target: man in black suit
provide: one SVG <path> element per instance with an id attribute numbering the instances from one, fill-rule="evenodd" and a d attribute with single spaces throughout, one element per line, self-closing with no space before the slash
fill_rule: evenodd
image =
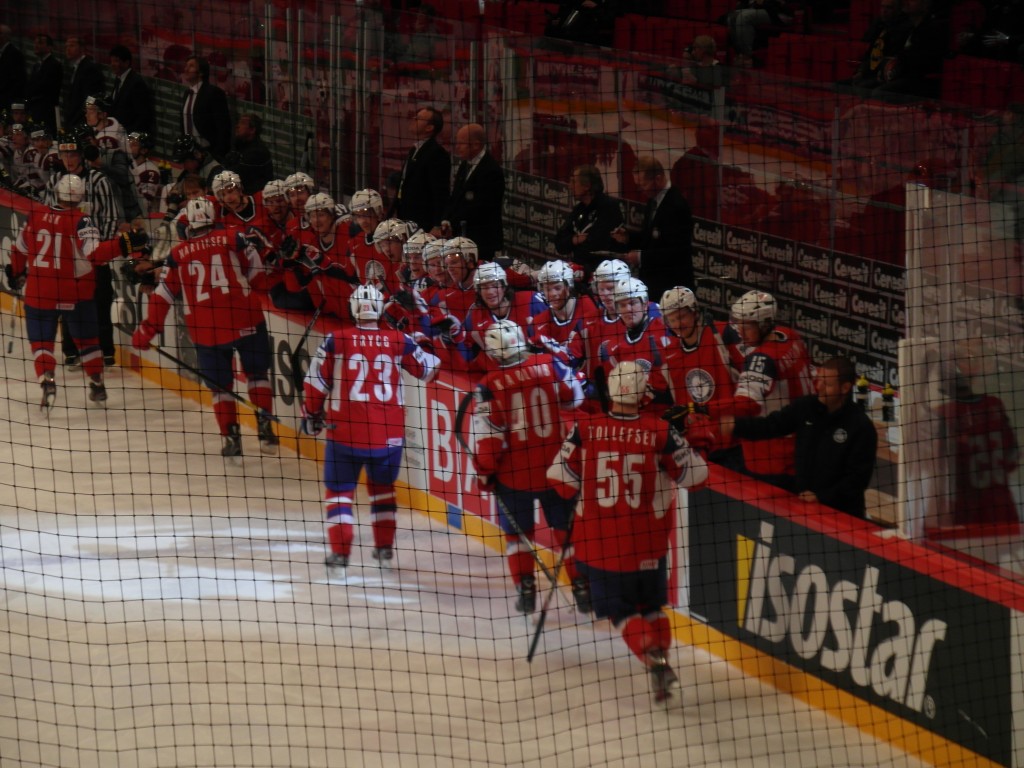
<path id="1" fill-rule="evenodd" d="M 207 60 L 193 55 L 185 63 L 184 78 L 188 88 L 182 100 L 182 133 L 193 137 L 197 145 L 218 160 L 222 162 L 231 146 L 232 134 L 232 125 L 225 92 L 217 86 L 209 83 L 210 67 Z"/>
<path id="2" fill-rule="evenodd" d="M 633 172 L 634 181 L 648 199 L 641 231 L 630 235 L 622 231 L 613 235 L 620 243 L 627 243 L 631 249 L 624 258 L 627 262 L 638 269 L 638 276 L 647 285 L 650 297 L 659 297 L 668 289 L 677 286 L 694 287 L 694 275 L 691 246 L 692 230 L 692 216 L 689 204 L 678 190 L 668 185 L 668 178 L 660 161 L 653 157 L 643 156 L 638 159 Z"/>
<path id="3" fill-rule="evenodd" d="M 12 33 L 11 28 L 5 24 L 0 24 L 0 109 L 8 109 L 13 102 L 19 102 L 24 99 L 27 80 L 24 55 L 10 40 Z"/>
<path id="4" fill-rule="evenodd" d="M 51 131 L 56 132 L 56 110 L 59 103 L 62 88 L 63 70 L 62 65 L 53 54 L 54 41 L 50 35 L 42 33 L 35 37 L 34 50 L 38 60 L 32 69 L 26 88 L 25 99 L 26 107 L 33 121 L 44 125 Z"/>
<path id="5" fill-rule="evenodd" d="M 109 115 L 119 121 L 127 133 L 142 132 L 152 135 L 155 130 L 155 110 L 152 92 L 142 76 L 132 68 L 132 55 L 128 48 L 122 45 L 115 45 L 110 51 L 110 64 L 114 79 L 110 92 L 111 109 Z"/>
<path id="6" fill-rule="evenodd" d="M 102 70 L 92 57 L 86 54 L 81 38 L 77 36 L 69 36 L 65 41 L 64 48 L 66 64 L 71 68 L 71 77 L 69 87 L 63 92 L 61 108 L 63 127 L 69 129 L 85 121 L 84 106 L 87 97 L 103 95 L 106 90 Z"/>
<path id="7" fill-rule="evenodd" d="M 470 124 L 458 129 L 453 147 L 454 153 L 460 160 L 449 202 L 445 208 L 440 226 L 433 229 L 431 233 L 442 237 L 465 236 L 477 243 L 480 260 L 489 261 L 504 247 L 502 216 L 502 204 L 505 188 L 504 174 L 499 164 L 486 149 L 484 128 L 478 124 Z"/>
<path id="8" fill-rule="evenodd" d="M 451 155 L 437 142 L 444 125 L 443 113 L 428 105 L 418 110 L 413 120 L 413 128 L 416 141 L 403 167 L 397 193 L 388 216 L 415 222 L 424 230 L 429 231 L 440 223 L 449 200 L 450 190 Z"/>

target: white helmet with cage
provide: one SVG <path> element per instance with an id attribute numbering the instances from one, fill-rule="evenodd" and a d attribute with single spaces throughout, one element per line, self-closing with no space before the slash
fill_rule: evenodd
<path id="1" fill-rule="evenodd" d="M 365 284 L 357 287 L 349 299 L 349 305 L 352 316 L 357 321 L 378 321 L 383 312 L 384 297 L 381 291 L 372 284 Z"/>
<path id="2" fill-rule="evenodd" d="M 697 300 L 693 291 L 685 286 L 676 286 L 665 291 L 661 299 L 659 306 L 663 315 L 676 311 L 686 309 L 696 311 L 697 307 Z"/>
<path id="3" fill-rule="evenodd" d="M 639 299 L 646 303 L 649 299 L 648 289 L 645 283 L 637 278 L 631 277 L 627 277 L 617 281 L 614 288 L 613 297 L 614 302 L 618 302 L 633 299 Z"/>
<path id="4" fill-rule="evenodd" d="M 777 310 L 777 306 L 774 297 L 765 291 L 752 290 L 745 293 L 731 307 L 731 321 L 735 323 L 752 322 L 757 322 L 763 331 L 770 330 L 774 325 Z"/>
<path id="5" fill-rule="evenodd" d="M 543 289 L 544 284 L 561 282 L 565 283 L 567 287 L 572 288 L 574 281 L 574 272 L 572 267 L 564 261 L 560 260 L 548 261 L 538 270 L 536 279 L 539 288 Z"/>
<path id="6" fill-rule="evenodd" d="M 626 360 L 619 363 L 610 371 L 607 377 L 608 396 L 616 404 L 638 406 L 646 396 L 648 387 L 649 372 L 645 366 L 639 361 Z"/>
<path id="7" fill-rule="evenodd" d="M 262 191 L 263 200 L 267 200 L 278 197 L 286 197 L 287 187 L 284 181 L 277 179 L 272 179 L 266 183 Z"/>
<path id="8" fill-rule="evenodd" d="M 186 215 L 189 226 L 192 230 L 196 230 L 208 227 L 213 226 L 216 220 L 214 205 L 205 197 L 200 197 L 189 200 L 186 205 Z"/>
<path id="9" fill-rule="evenodd" d="M 82 178 L 74 174 L 68 173 L 61 177 L 57 182 L 54 188 L 57 201 L 62 204 L 77 205 L 81 203 L 85 196 L 86 189 L 85 184 Z"/>
<path id="10" fill-rule="evenodd" d="M 215 196 L 219 199 L 223 191 L 232 187 L 236 187 L 241 190 L 243 187 L 240 175 L 232 171 L 225 170 L 218 173 L 214 178 L 212 184 L 212 190 Z"/>
<path id="11" fill-rule="evenodd" d="M 521 327 L 513 321 L 506 319 L 501 319 L 493 323 L 484 333 L 484 344 L 487 354 L 501 365 L 509 365 L 519 362 L 528 355 L 528 347 Z"/>
<path id="12" fill-rule="evenodd" d="M 383 202 L 379 193 L 375 190 L 367 188 L 355 192 L 351 199 L 349 207 L 350 211 L 354 214 L 359 214 L 368 211 L 372 211 L 378 216 L 383 215 Z"/>
<path id="13" fill-rule="evenodd" d="M 325 193 L 317 193 L 310 196 L 305 202 L 304 209 L 307 214 L 321 210 L 329 210 L 336 213 L 336 203 L 332 197 Z"/>

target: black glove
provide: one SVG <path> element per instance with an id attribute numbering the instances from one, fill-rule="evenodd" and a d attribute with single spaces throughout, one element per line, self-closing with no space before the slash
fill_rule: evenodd
<path id="1" fill-rule="evenodd" d="M 284 238 L 281 243 L 278 250 L 282 259 L 288 260 L 294 257 L 298 249 L 298 243 L 295 238 L 289 235 Z"/>
<path id="2" fill-rule="evenodd" d="M 691 412 L 689 407 L 681 405 L 674 405 L 669 408 L 661 415 L 661 419 L 665 421 L 678 431 L 680 435 L 685 435 L 687 427 L 687 422 Z"/>
<path id="3" fill-rule="evenodd" d="M 149 236 L 145 231 L 131 229 L 118 235 L 118 239 L 121 253 L 124 258 L 131 258 L 135 254 L 144 251 L 148 245 L 149 241 Z"/>
<path id="4" fill-rule="evenodd" d="M 408 316 L 403 310 L 394 300 L 385 305 L 382 312 L 381 319 L 390 327 L 403 332 L 410 322 Z"/>
<path id="5" fill-rule="evenodd" d="M 163 265 L 164 261 L 151 261 L 143 257 L 142 259 L 131 259 L 121 264 L 121 273 L 128 284 L 155 287 L 157 283 L 157 272 Z"/>
<path id="6" fill-rule="evenodd" d="M 404 309 L 409 312 L 418 314 L 419 311 L 417 305 L 415 297 L 410 291 L 400 290 L 393 295 L 393 300 L 397 303 Z"/>
<path id="7" fill-rule="evenodd" d="M 5 275 L 9 286 L 15 292 L 19 292 L 24 287 L 26 280 L 26 276 L 24 272 L 17 275 L 14 274 L 13 267 L 8 263 L 4 268 Z"/>
<path id="8" fill-rule="evenodd" d="M 312 436 L 319 435 L 325 427 L 325 419 L 324 415 L 321 411 L 320 413 L 306 413 L 302 418 L 301 427 L 302 433 Z"/>

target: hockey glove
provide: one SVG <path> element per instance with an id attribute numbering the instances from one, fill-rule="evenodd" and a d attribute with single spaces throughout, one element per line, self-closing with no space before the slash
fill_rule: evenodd
<path id="1" fill-rule="evenodd" d="M 21 291 L 26 282 L 26 274 L 23 272 L 17 275 L 14 274 L 12 265 L 8 264 L 4 268 L 5 275 L 9 286 L 16 293 Z"/>
<path id="2" fill-rule="evenodd" d="M 305 434 L 311 436 L 317 436 L 325 429 L 325 419 L 323 413 L 308 413 L 304 412 L 301 423 L 301 431 Z"/>
<path id="3" fill-rule="evenodd" d="M 146 232 L 138 230 L 127 230 L 129 231 L 119 233 L 118 238 L 121 255 L 126 258 L 133 258 L 133 255 L 142 252 L 147 248 L 149 241 L 149 237 Z"/>
<path id="4" fill-rule="evenodd" d="M 424 334 L 420 332 L 415 332 L 411 334 L 412 340 L 422 349 L 427 352 L 433 354 L 434 350 L 434 345 L 432 340 Z"/>
<path id="5" fill-rule="evenodd" d="M 715 450 L 720 443 L 721 435 L 718 423 L 705 414 L 691 414 L 687 421 L 685 436 L 691 447 L 703 454 Z"/>
<path id="6" fill-rule="evenodd" d="M 281 258 L 286 260 L 291 259 L 295 256 L 299 245 L 295 238 L 289 235 L 284 238 L 278 249 Z"/>
<path id="7" fill-rule="evenodd" d="M 158 334 L 158 329 L 145 320 L 139 326 L 132 335 L 131 342 L 133 348 L 140 350 L 145 350 L 150 348 L 153 338 Z"/>
<path id="8" fill-rule="evenodd" d="M 461 323 L 454 316 L 448 315 L 433 324 L 438 331 L 442 339 L 449 344 L 456 345 L 465 340 L 465 331 Z"/>
<path id="9" fill-rule="evenodd" d="M 395 301 L 390 301 L 384 307 L 380 319 L 390 327 L 403 332 L 408 325 L 409 321 L 408 316 L 403 308 Z"/>

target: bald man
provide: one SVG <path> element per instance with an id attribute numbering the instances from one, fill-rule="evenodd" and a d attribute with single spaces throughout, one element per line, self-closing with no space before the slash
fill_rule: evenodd
<path id="1" fill-rule="evenodd" d="M 480 260 L 493 260 L 496 253 L 504 248 L 502 216 L 502 202 L 505 189 L 504 175 L 500 166 L 487 150 L 485 130 L 480 124 L 468 124 L 457 131 L 453 147 L 454 156 L 459 160 L 453 182 L 450 200 L 444 210 L 442 224 L 434 229 L 434 235 L 444 237 L 467 236 L 478 245 Z"/>

